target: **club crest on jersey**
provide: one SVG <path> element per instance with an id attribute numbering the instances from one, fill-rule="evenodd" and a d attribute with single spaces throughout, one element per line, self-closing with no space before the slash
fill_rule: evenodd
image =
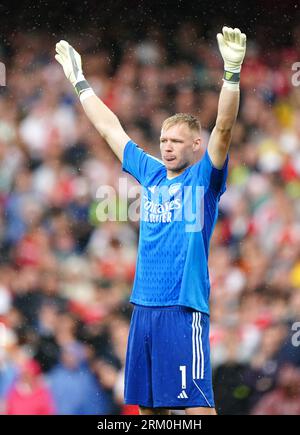
<path id="1" fill-rule="evenodd" d="M 176 184 L 172 184 L 169 188 L 169 195 L 172 196 L 176 194 L 180 189 L 181 187 L 181 183 L 174 183 Z"/>

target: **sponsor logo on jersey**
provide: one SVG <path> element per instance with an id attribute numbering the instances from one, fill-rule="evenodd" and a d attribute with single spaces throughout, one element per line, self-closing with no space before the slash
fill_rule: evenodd
<path id="1" fill-rule="evenodd" d="M 145 187 L 142 194 L 141 213 L 141 220 L 145 222 L 162 224 L 167 224 L 175 221 L 185 223 L 187 232 L 198 232 L 202 230 L 204 218 L 204 209 L 203 205 L 204 199 L 204 186 L 182 186 L 182 183 L 175 183 L 170 186 L 162 186 L 156 185 Z"/>
<path id="2" fill-rule="evenodd" d="M 173 200 L 162 203 L 157 203 L 151 200 L 145 195 L 143 199 L 143 220 L 147 222 L 156 223 L 170 223 L 172 220 L 174 210 L 179 210 L 182 206 L 181 199 L 177 198 Z"/>

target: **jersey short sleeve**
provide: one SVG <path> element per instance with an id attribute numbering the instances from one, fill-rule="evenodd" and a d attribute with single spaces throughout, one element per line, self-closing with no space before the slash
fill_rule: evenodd
<path id="1" fill-rule="evenodd" d="M 206 149 L 203 157 L 198 163 L 194 165 L 194 170 L 199 181 L 199 182 L 203 184 L 206 190 L 211 189 L 217 196 L 221 196 L 225 192 L 226 188 L 226 182 L 228 171 L 228 162 L 229 158 L 227 154 L 227 156 L 223 166 L 221 169 L 216 168 L 213 164 Z"/>
<path id="2" fill-rule="evenodd" d="M 139 183 L 143 185 L 144 181 L 149 174 L 154 171 L 162 167 L 163 163 L 159 160 L 151 156 L 142 150 L 137 144 L 130 140 L 126 145 L 124 150 L 123 161 L 122 167 L 124 171 L 132 175 Z"/>

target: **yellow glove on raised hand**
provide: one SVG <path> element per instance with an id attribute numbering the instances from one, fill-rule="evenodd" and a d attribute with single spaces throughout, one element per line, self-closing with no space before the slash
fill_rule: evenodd
<path id="1" fill-rule="evenodd" d="M 81 57 L 79 54 L 67 41 L 62 40 L 56 44 L 56 53 L 55 58 L 61 65 L 67 78 L 72 84 L 74 87 L 79 82 L 85 80 L 82 70 L 82 66 Z"/>
<path id="2" fill-rule="evenodd" d="M 236 73 L 240 73 L 242 63 L 244 59 L 246 50 L 246 35 L 237 28 L 233 29 L 225 26 L 222 30 L 222 33 L 217 34 L 217 39 L 220 52 L 224 61 L 224 67 L 225 71 Z"/>
<path id="3" fill-rule="evenodd" d="M 89 96 L 94 94 L 94 93 L 89 84 L 85 79 L 82 69 L 82 63 L 80 54 L 66 41 L 62 40 L 56 44 L 56 53 L 55 58 L 61 65 L 67 78 L 71 83 L 74 87 L 81 101 L 82 101 Z"/>

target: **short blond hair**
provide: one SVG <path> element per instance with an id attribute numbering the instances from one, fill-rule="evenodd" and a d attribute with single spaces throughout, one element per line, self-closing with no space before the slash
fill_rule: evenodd
<path id="1" fill-rule="evenodd" d="M 164 121 L 162 125 L 162 129 L 167 129 L 177 124 L 181 124 L 182 123 L 187 125 L 189 129 L 195 132 L 200 134 L 201 132 L 201 126 L 200 122 L 197 118 L 190 114 L 182 113 L 178 113 L 168 118 Z"/>

